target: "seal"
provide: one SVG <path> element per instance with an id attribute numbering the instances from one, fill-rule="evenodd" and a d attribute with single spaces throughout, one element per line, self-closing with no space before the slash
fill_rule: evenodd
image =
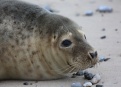
<path id="1" fill-rule="evenodd" d="M 62 78 L 67 76 L 67 74 L 86 69 L 94 65 L 98 62 L 98 55 L 97 53 L 92 46 L 90 46 L 86 39 L 85 35 L 79 26 L 79 25 L 74 22 L 68 18 L 55 14 L 51 13 L 44 9 L 38 6 L 30 4 L 25 2 L 14 0 L 0 0 L 0 80 L 10 79 L 27 80 L 49 80 Z"/>

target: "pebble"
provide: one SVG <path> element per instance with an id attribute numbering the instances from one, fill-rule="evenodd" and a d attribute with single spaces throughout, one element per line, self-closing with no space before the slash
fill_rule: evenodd
<path id="1" fill-rule="evenodd" d="M 72 87 L 83 87 L 81 83 L 79 82 L 74 82 L 76 83 L 72 83 L 71 86 Z"/>
<path id="2" fill-rule="evenodd" d="M 103 85 L 96 85 L 96 87 L 103 87 Z"/>
<path id="3" fill-rule="evenodd" d="M 93 15 L 93 11 L 89 10 L 87 11 L 85 11 L 84 15 L 87 16 L 92 16 Z"/>
<path id="4" fill-rule="evenodd" d="M 88 80 L 90 80 L 95 76 L 91 73 L 88 73 L 86 70 L 84 73 L 84 78 Z"/>
<path id="5" fill-rule="evenodd" d="M 81 70 L 76 73 L 77 76 L 81 76 L 84 75 L 84 72 Z"/>
<path id="6" fill-rule="evenodd" d="M 107 61 L 111 58 L 105 58 L 104 61 Z"/>
<path id="7" fill-rule="evenodd" d="M 99 58 L 99 62 L 103 62 L 105 58 L 104 56 L 100 56 Z"/>
<path id="8" fill-rule="evenodd" d="M 115 31 L 118 31 L 118 29 L 115 29 Z"/>
<path id="9" fill-rule="evenodd" d="M 105 31 L 107 29 L 103 28 L 102 31 Z"/>
<path id="10" fill-rule="evenodd" d="M 101 80 L 101 76 L 98 74 L 96 74 L 91 81 L 93 83 L 91 84 L 96 84 L 97 83 Z"/>
<path id="11" fill-rule="evenodd" d="M 99 38 L 104 39 L 107 38 L 105 37 L 107 36 L 103 36 Z"/>
<path id="12" fill-rule="evenodd" d="M 75 73 L 73 74 L 72 74 L 71 78 L 76 78 L 77 75 Z"/>
<path id="13" fill-rule="evenodd" d="M 92 85 L 92 83 L 90 82 L 85 82 L 83 85 L 83 87 L 91 87 Z"/>
<path id="14" fill-rule="evenodd" d="M 97 10 L 97 11 L 102 12 L 109 12 L 109 13 L 113 11 L 112 7 L 107 6 L 103 5 L 101 6 L 99 6 Z"/>
<path id="15" fill-rule="evenodd" d="M 29 83 L 28 82 L 24 82 L 23 85 L 29 85 Z"/>
<path id="16" fill-rule="evenodd" d="M 104 56 L 100 56 L 99 58 L 99 62 L 101 62 L 105 61 L 105 62 L 109 60 L 111 58 L 105 58 Z"/>

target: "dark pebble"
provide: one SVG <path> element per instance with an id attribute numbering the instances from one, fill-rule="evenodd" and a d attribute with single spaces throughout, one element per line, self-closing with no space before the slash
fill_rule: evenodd
<path id="1" fill-rule="evenodd" d="M 90 80 L 95 76 L 91 73 L 88 73 L 86 70 L 84 73 L 84 78 L 88 80 Z"/>
<path id="2" fill-rule="evenodd" d="M 103 85 L 96 85 L 96 87 L 103 87 Z"/>
<path id="3" fill-rule="evenodd" d="M 105 58 L 104 61 L 107 61 L 111 58 Z"/>
<path id="4" fill-rule="evenodd" d="M 107 36 L 103 36 L 99 38 L 104 39 L 107 38 L 105 37 Z"/>
<path id="5" fill-rule="evenodd" d="M 115 29 L 115 31 L 118 31 L 118 29 Z"/>
<path id="6" fill-rule="evenodd" d="M 80 72 L 79 70 L 76 74 L 77 76 L 81 76 L 84 75 L 84 72 L 80 70 Z"/>
<path id="7" fill-rule="evenodd" d="M 23 85 L 29 85 L 29 83 L 28 82 L 24 82 Z"/>
<path id="8" fill-rule="evenodd" d="M 76 78 L 77 75 L 75 73 L 73 74 L 72 74 L 71 78 Z"/>
<path id="9" fill-rule="evenodd" d="M 107 29 L 103 28 L 102 31 L 105 31 Z"/>

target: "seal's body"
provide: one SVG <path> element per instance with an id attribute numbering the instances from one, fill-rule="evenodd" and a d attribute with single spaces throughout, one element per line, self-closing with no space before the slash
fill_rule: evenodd
<path id="1" fill-rule="evenodd" d="M 97 63 L 97 52 L 94 52 L 94 50 L 87 42 L 84 35 L 77 24 L 65 17 L 50 13 L 45 10 L 44 9 L 37 6 L 22 2 L 18 1 L 10 0 L 0 0 L 0 78 L 1 80 L 6 79 L 14 79 L 35 80 L 45 80 L 56 79 L 61 78 L 66 76 L 66 74 L 85 69 Z"/>

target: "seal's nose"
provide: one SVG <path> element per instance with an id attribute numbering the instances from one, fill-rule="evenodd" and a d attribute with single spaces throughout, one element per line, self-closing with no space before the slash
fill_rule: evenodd
<path id="1" fill-rule="evenodd" d="M 89 54 L 92 59 L 97 58 L 98 53 L 97 52 L 98 51 L 92 52 L 94 53 L 90 52 Z"/>

